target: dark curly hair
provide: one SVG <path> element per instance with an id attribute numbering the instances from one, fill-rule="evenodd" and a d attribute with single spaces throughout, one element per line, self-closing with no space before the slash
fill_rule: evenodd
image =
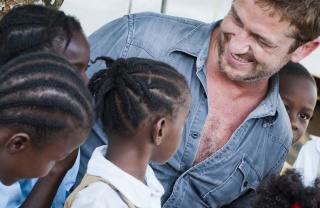
<path id="1" fill-rule="evenodd" d="M 257 194 L 252 203 L 252 208 L 315 208 L 320 207 L 320 196 L 319 179 L 315 180 L 314 186 L 305 187 L 302 181 L 302 175 L 294 169 L 289 169 L 282 175 L 273 175 L 268 179 L 262 183 L 261 183 L 256 192 Z"/>

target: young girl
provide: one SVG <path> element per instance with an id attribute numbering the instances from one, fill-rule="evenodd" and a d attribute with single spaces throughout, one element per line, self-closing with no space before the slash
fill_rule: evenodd
<path id="1" fill-rule="evenodd" d="M 21 179 L 27 178 L 44 177 L 50 172 L 59 170 L 52 170 L 53 168 L 57 169 L 55 163 L 63 159 L 80 146 L 85 139 L 93 124 L 93 113 L 91 107 L 91 97 L 83 81 L 73 66 L 64 59 L 59 56 L 49 53 L 38 52 L 27 54 L 14 58 L 0 68 L 0 172 L 0 182 L 7 186 L 11 185 Z M 11 193 L 5 192 L 1 194 L 9 194 Z M 1 197 L 1 201 L 7 199 Z M 45 189 L 41 190 L 45 193 Z"/>
<path id="2" fill-rule="evenodd" d="M 24 5 L 14 8 L 1 19 L 0 24 L 0 65 L 2 65 L 14 57 L 25 53 L 37 51 L 46 51 L 56 53 L 67 59 L 71 63 L 75 65 L 84 80 L 88 83 L 88 79 L 85 73 L 88 65 L 90 51 L 90 47 L 86 37 L 78 20 L 71 16 L 67 15 L 63 12 L 53 8 L 37 5 Z"/>
<path id="3" fill-rule="evenodd" d="M 153 208 L 161 206 L 160 199 L 164 191 L 162 186 L 156 178 L 148 162 L 162 164 L 171 158 L 178 148 L 183 128 L 189 113 L 191 97 L 185 78 L 169 65 L 153 60 L 134 58 L 113 60 L 105 57 L 100 59 L 105 61 L 108 67 L 96 73 L 90 81 L 89 86 L 94 95 L 97 114 L 101 119 L 105 132 L 108 137 L 108 146 L 97 147 L 88 163 L 87 174 L 79 186 L 71 195 L 66 202 L 65 207 L 92 207 L 148 207 Z"/>
<path id="4" fill-rule="evenodd" d="M 66 15 L 65 13 L 56 9 L 37 5 L 25 5 L 11 9 L 0 21 L 0 65 L 4 64 L 8 61 L 19 55 L 35 51 L 49 51 L 58 54 L 66 59 L 76 67 L 82 78 L 87 83 L 88 81 L 85 72 L 88 64 L 90 48 L 86 37 L 83 32 L 80 24 L 74 17 Z M 79 167 L 80 160 L 78 154 L 78 150 L 74 150 L 68 157 L 56 164 L 56 171 L 52 172 L 45 177 L 38 180 L 37 178 L 21 180 L 10 186 L 5 186 L 0 183 L 0 207 L 17 207 L 24 206 L 27 202 L 29 207 L 41 207 L 40 200 L 55 207 L 63 207 L 64 202 L 70 189 L 74 184 Z"/>
<path id="5" fill-rule="evenodd" d="M 292 144 L 295 144 L 303 135 L 306 131 L 310 120 L 313 115 L 317 100 L 317 88 L 315 80 L 305 67 L 299 63 L 288 62 L 280 71 L 279 76 L 280 85 L 279 88 L 279 92 L 283 102 L 287 110 L 290 119 L 293 135 Z M 282 173 L 287 169 L 292 167 L 287 163 L 285 163 Z"/>

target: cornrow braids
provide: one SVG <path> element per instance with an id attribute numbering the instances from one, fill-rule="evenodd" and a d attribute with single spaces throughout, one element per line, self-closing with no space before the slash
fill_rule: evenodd
<path id="1" fill-rule="evenodd" d="M 58 55 L 62 44 L 67 48 L 74 32 L 82 32 L 81 26 L 78 20 L 71 16 L 66 15 L 65 13 L 54 8 L 40 5 L 31 5 L 24 5 L 18 6 L 9 11 L 0 21 L 0 65 L 2 65 L 13 58 L 23 53 L 39 51 L 46 51 L 58 53 Z"/>
<path id="2" fill-rule="evenodd" d="M 110 132 L 115 132 L 121 135 L 130 135 L 134 134 L 136 129 L 142 121 L 152 114 L 157 115 L 161 115 L 172 114 L 179 104 L 185 103 L 187 96 L 189 89 L 186 80 L 178 71 L 169 65 L 158 61 L 148 59 L 138 58 L 119 59 L 115 60 L 109 57 L 98 57 L 93 63 L 99 60 L 105 61 L 107 68 L 102 69 L 92 76 L 89 82 L 89 88 L 94 96 L 95 104 L 95 108 L 97 115 L 101 120 L 105 129 Z"/>
<path id="3" fill-rule="evenodd" d="M 35 146 L 39 148 L 48 143 L 52 140 L 52 133 L 73 129 L 77 129 L 83 131 L 89 131 L 92 127 L 94 121 L 93 117 L 92 98 L 90 93 L 74 66 L 61 57 L 52 53 L 44 52 L 34 52 L 16 57 L 0 68 L 0 126 L 5 126 L 22 129 L 30 135 Z"/>

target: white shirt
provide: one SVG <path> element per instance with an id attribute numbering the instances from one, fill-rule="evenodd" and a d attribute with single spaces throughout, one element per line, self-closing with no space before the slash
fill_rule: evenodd
<path id="1" fill-rule="evenodd" d="M 163 187 L 157 179 L 151 167 L 148 164 L 145 176 L 146 185 L 134 177 L 120 169 L 104 157 L 107 147 L 108 146 L 104 145 L 95 149 L 90 160 L 89 159 L 88 165 L 87 174 L 99 176 L 108 180 L 112 184 L 132 203 L 137 207 L 146 208 L 161 208 L 161 203 L 160 199 L 164 192 Z M 128 207 L 119 194 L 107 184 L 103 182 L 95 182 L 78 192 L 71 207 L 76 208 L 90 207 L 91 208 L 126 208 Z"/>
<path id="2" fill-rule="evenodd" d="M 313 186 L 318 173 L 318 169 L 320 157 L 320 139 L 314 139 L 310 141 L 309 141 L 304 145 L 302 147 L 295 162 L 293 166 L 293 168 L 295 168 L 301 173 L 303 177 L 303 181 L 306 186 Z"/>

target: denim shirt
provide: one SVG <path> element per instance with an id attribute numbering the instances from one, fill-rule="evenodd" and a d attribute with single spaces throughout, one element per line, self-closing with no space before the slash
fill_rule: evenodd
<path id="1" fill-rule="evenodd" d="M 220 21 L 210 24 L 188 19 L 152 13 L 140 13 L 122 17 L 103 26 L 88 38 L 91 45 L 91 59 L 101 56 L 110 56 L 115 59 L 117 58 L 140 57 L 154 59 L 170 64 L 186 77 L 192 96 L 191 111 L 184 129 L 180 146 L 176 154 L 164 165 L 151 164 L 158 178 L 164 187 L 166 192 L 162 199 L 162 206 L 175 208 L 182 207 L 250 207 L 250 200 L 254 195 L 254 191 L 261 182 L 273 173 L 279 173 L 284 162 L 291 144 L 292 133 L 288 116 L 278 92 L 278 75 L 274 75 L 269 82 L 269 91 L 266 97 L 233 133 L 229 141 L 219 150 L 207 159 L 196 165 L 192 166 L 198 149 L 202 131 L 208 112 L 207 88 L 206 79 L 206 66 L 211 34 L 214 28 L 220 25 Z M 105 67 L 103 62 L 99 61 L 91 66 L 88 70 L 89 77 L 100 69 Z M 104 141 L 96 136 L 101 134 L 101 130 L 95 128 L 96 133 L 91 135 L 87 141 Z M 86 142 L 82 148 L 86 148 L 91 145 Z"/>

